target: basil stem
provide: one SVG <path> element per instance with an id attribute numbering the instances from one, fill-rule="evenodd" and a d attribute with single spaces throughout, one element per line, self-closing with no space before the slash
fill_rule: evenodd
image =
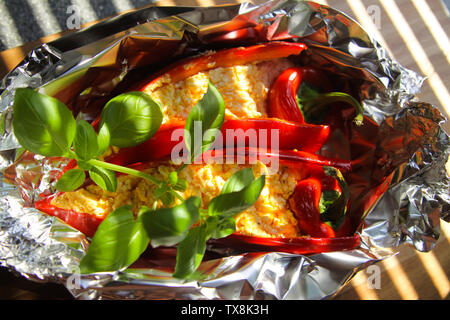
<path id="1" fill-rule="evenodd" d="M 161 186 L 165 183 L 164 182 L 157 179 L 148 174 L 145 173 L 141 171 L 126 167 L 102 161 L 96 159 L 92 159 L 88 161 L 87 162 L 87 163 L 93 166 L 99 167 L 117 172 L 123 173 L 126 174 L 131 175 L 145 179 L 157 185 L 157 186 Z"/>

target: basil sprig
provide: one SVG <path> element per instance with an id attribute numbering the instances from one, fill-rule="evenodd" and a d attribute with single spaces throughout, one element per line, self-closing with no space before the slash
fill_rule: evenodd
<path id="1" fill-rule="evenodd" d="M 154 135 L 161 125 L 163 116 L 160 106 L 149 96 L 141 92 L 131 92 L 122 94 L 109 101 L 102 112 L 99 133 L 97 134 L 91 125 L 84 120 L 80 119 L 76 120 L 70 110 L 63 103 L 52 97 L 41 94 L 31 89 L 24 88 L 16 90 L 13 108 L 13 127 L 14 135 L 23 148 L 33 153 L 49 157 L 64 157 L 76 159 L 79 167 L 65 172 L 56 184 L 56 188 L 61 191 L 73 191 L 81 186 L 86 175 L 83 171 L 87 171 L 91 179 L 98 185 L 104 189 L 112 192 L 116 191 L 117 182 L 115 172 L 119 172 L 141 177 L 150 181 L 159 186 L 169 185 L 142 172 L 133 169 L 104 162 L 97 159 L 109 146 L 128 147 L 140 144 Z"/>
<path id="2" fill-rule="evenodd" d="M 201 263 L 206 250 L 206 242 L 211 238 L 223 238 L 236 231 L 235 216 L 253 205 L 258 198 L 265 184 L 265 175 L 255 178 L 250 168 L 244 169 L 231 176 L 222 189 L 221 194 L 213 199 L 206 210 L 201 208 L 201 198 L 191 197 L 185 200 L 176 192 L 187 190 L 187 181 L 179 177 L 179 173 L 186 165 L 171 173 L 166 181 L 161 181 L 143 172 L 102 161 L 97 158 L 110 146 L 129 147 L 140 144 L 150 138 L 159 128 L 162 122 L 162 114 L 160 106 L 149 96 L 140 92 L 133 92 L 120 95 L 110 101 L 103 110 L 98 133 L 84 120 L 74 118 L 70 110 L 62 103 L 51 97 L 43 95 L 31 89 L 18 89 L 15 97 L 13 127 L 15 136 L 23 148 L 40 155 L 51 157 L 61 156 L 78 160 L 78 168 L 66 171 L 56 184 L 56 188 L 62 191 L 71 191 L 80 187 L 85 181 L 87 172 L 92 180 L 103 189 L 114 192 L 117 186 L 116 172 L 137 176 L 148 180 L 156 184 L 155 197 L 168 206 L 177 198 L 181 200 L 180 204 L 174 207 L 156 209 L 156 200 L 152 208 L 142 207 L 135 218 L 130 206 L 121 207 L 108 215 L 98 228 L 80 265 L 82 273 L 123 270 L 135 262 L 144 251 L 150 241 L 153 246 L 165 246 L 178 245 L 176 265 L 173 276 L 184 279 L 191 277 Z M 186 143 L 192 161 L 210 148 L 215 139 L 215 133 L 222 128 L 225 116 L 225 105 L 222 97 L 215 87 L 209 83 L 207 92 L 191 111 L 187 120 L 185 130 L 187 138 Z M 194 140 L 194 136 L 200 136 L 200 142 Z M 202 124 L 198 133 L 196 124 Z"/>
<path id="3" fill-rule="evenodd" d="M 217 134 L 220 130 L 225 120 L 225 104 L 221 95 L 210 81 L 208 84 L 208 90 L 201 100 L 193 107 L 188 116 L 185 127 L 185 143 L 190 155 L 190 162 L 194 163 L 197 158 L 211 147 L 215 140 Z"/>

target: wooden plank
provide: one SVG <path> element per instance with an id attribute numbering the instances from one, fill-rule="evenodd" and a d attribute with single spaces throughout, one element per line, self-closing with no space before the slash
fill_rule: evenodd
<path id="1" fill-rule="evenodd" d="M 380 286 L 377 288 L 374 284 L 374 279 L 375 273 L 371 273 L 372 269 L 364 270 L 357 274 L 334 298 L 338 300 L 348 300 L 352 299 L 367 300 L 395 300 L 399 299 L 408 300 L 431 300 L 450 299 L 450 285 L 449 281 L 450 275 L 450 225 L 442 221 L 441 226 L 443 232 L 435 247 L 431 252 L 425 253 L 420 252 L 409 246 L 404 245 L 397 250 L 398 254 L 394 257 L 374 265 L 380 268 Z"/>

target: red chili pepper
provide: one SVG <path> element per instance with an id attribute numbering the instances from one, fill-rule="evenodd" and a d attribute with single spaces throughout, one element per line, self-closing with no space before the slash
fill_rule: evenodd
<path id="1" fill-rule="evenodd" d="M 277 133 L 278 137 L 274 136 L 274 142 L 278 144 L 278 149 L 285 150 L 301 149 L 303 151 L 311 153 L 317 152 L 327 140 L 329 136 L 329 127 L 306 124 L 300 124 L 278 119 L 256 119 L 234 120 L 225 120 L 221 130 L 223 139 L 223 147 L 237 147 L 244 143 L 248 147 L 261 147 L 265 142 L 268 149 L 272 148 L 272 135 Z M 172 151 L 181 141 L 181 137 L 176 138 L 173 134 L 178 130 L 184 130 L 184 122 L 178 121 L 167 125 L 163 125 L 154 136 L 142 144 L 134 147 L 121 149 L 118 153 L 107 158 L 106 161 L 116 164 L 123 165 L 129 165 L 133 163 L 160 160 L 171 156 Z"/>
<path id="2" fill-rule="evenodd" d="M 299 166 L 303 165 L 319 167 L 328 166 L 337 168 L 342 172 L 350 172 L 352 168 L 352 162 L 350 161 L 331 158 L 296 150 L 281 150 L 277 152 L 273 152 L 269 150 L 265 150 L 257 148 L 228 148 L 230 149 L 211 150 L 203 154 L 204 162 L 223 159 L 225 160 L 229 157 L 233 157 L 234 161 L 239 157 L 243 157 L 247 162 L 257 159 L 262 161 L 272 159 L 271 161 L 278 161 L 284 165 L 293 166 Z"/>
<path id="3" fill-rule="evenodd" d="M 229 67 L 237 65 L 242 65 L 254 62 L 265 61 L 299 54 L 307 48 L 306 44 L 277 41 L 275 41 L 247 47 L 242 47 L 227 49 L 208 54 L 187 58 L 165 68 L 150 80 L 145 80 L 143 84 L 136 86 L 137 90 L 144 91 L 151 91 L 167 83 L 173 83 L 187 78 L 198 73 L 221 67 Z"/>
<path id="4" fill-rule="evenodd" d="M 274 83 L 269 92 L 269 105 L 268 110 L 269 116 L 292 121 L 303 123 L 304 119 L 302 112 L 297 102 L 297 93 L 299 88 L 302 83 L 307 83 L 317 88 L 323 88 L 324 91 L 329 90 L 330 86 L 326 76 L 320 71 L 316 69 L 307 67 L 295 67 L 284 70 Z"/>
<path id="5" fill-rule="evenodd" d="M 294 192 L 289 200 L 290 207 L 297 219 L 300 229 L 313 237 L 328 238 L 335 238 L 335 231 L 328 225 L 321 221 L 319 207 L 319 205 L 322 193 L 322 184 L 320 180 L 316 178 L 308 178 L 297 183 Z"/>
<path id="6" fill-rule="evenodd" d="M 328 105 L 335 103 L 344 103 L 352 106 L 356 112 L 354 120 L 359 126 L 363 120 L 363 109 L 359 102 L 354 98 L 347 94 L 339 92 L 330 92 L 331 86 L 326 74 L 317 69 L 306 67 L 293 67 L 285 70 L 275 81 L 269 92 L 269 105 L 268 110 L 269 116 L 304 123 L 302 122 L 314 123 L 318 122 L 323 123 L 324 114 Z"/>

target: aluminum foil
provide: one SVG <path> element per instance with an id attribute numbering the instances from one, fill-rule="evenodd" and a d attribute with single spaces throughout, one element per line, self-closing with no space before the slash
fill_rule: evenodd
<path id="1" fill-rule="evenodd" d="M 385 248 L 394 248 L 407 243 L 422 251 L 431 251 L 439 236 L 439 220 L 449 221 L 449 178 L 444 167 L 450 153 L 449 138 L 440 125 L 445 119 L 434 106 L 415 99 L 425 79 L 392 60 L 386 50 L 361 28 L 359 24 L 340 11 L 311 2 L 279 0 L 257 6 L 248 4 L 204 8 L 184 7 L 149 7 L 119 16 L 34 49 L 0 84 L 0 106 L 2 135 L 0 141 L 0 165 L 3 181 L 0 187 L 0 265 L 32 280 L 62 283 L 77 299 L 325 299 L 333 296 L 358 272 L 391 255 Z M 365 114 L 373 123 L 362 128 L 349 127 L 351 136 L 347 157 L 362 159 L 361 167 L 349 178 L 353 200 L 349 212 L 362 238 L 361 248 L 353 250 L 304 256 L 277 252 L 262 253 L 216 252 L 213 247 L 199 269 L 205 276 L 201 280 L 184 282 L 172 278 L 166 267 L 174 261 L 174 248 L 168 248 L 147 252 L 130 268 L 122 272 L 81 275 L 77 272 L 79 262 L 86 250 L 88 238 L 55 218 L 39 213 L 31 206 L 39 193 L 53 191 L 54 178 L 65 164 L 64 159 L 48 159 L 20 152 L 20 148 L 11 131 L 11 105 L 15 89 L 21 87 L 39 88 L 41 92 L 57 97 L 88 120 L 94 118 L 107 100 L 164 65 L 177 59 L 211 49 L 284 39 L 305 42 L 310 46 L 309 64 L 319 66 L 345 78 L 363 102 Z M 243 37 L 232 38 L 217 37 L 245 27 L 249 32 Z M 369 142 L 370 149 L 361 148 L 361 141 Z"/>

